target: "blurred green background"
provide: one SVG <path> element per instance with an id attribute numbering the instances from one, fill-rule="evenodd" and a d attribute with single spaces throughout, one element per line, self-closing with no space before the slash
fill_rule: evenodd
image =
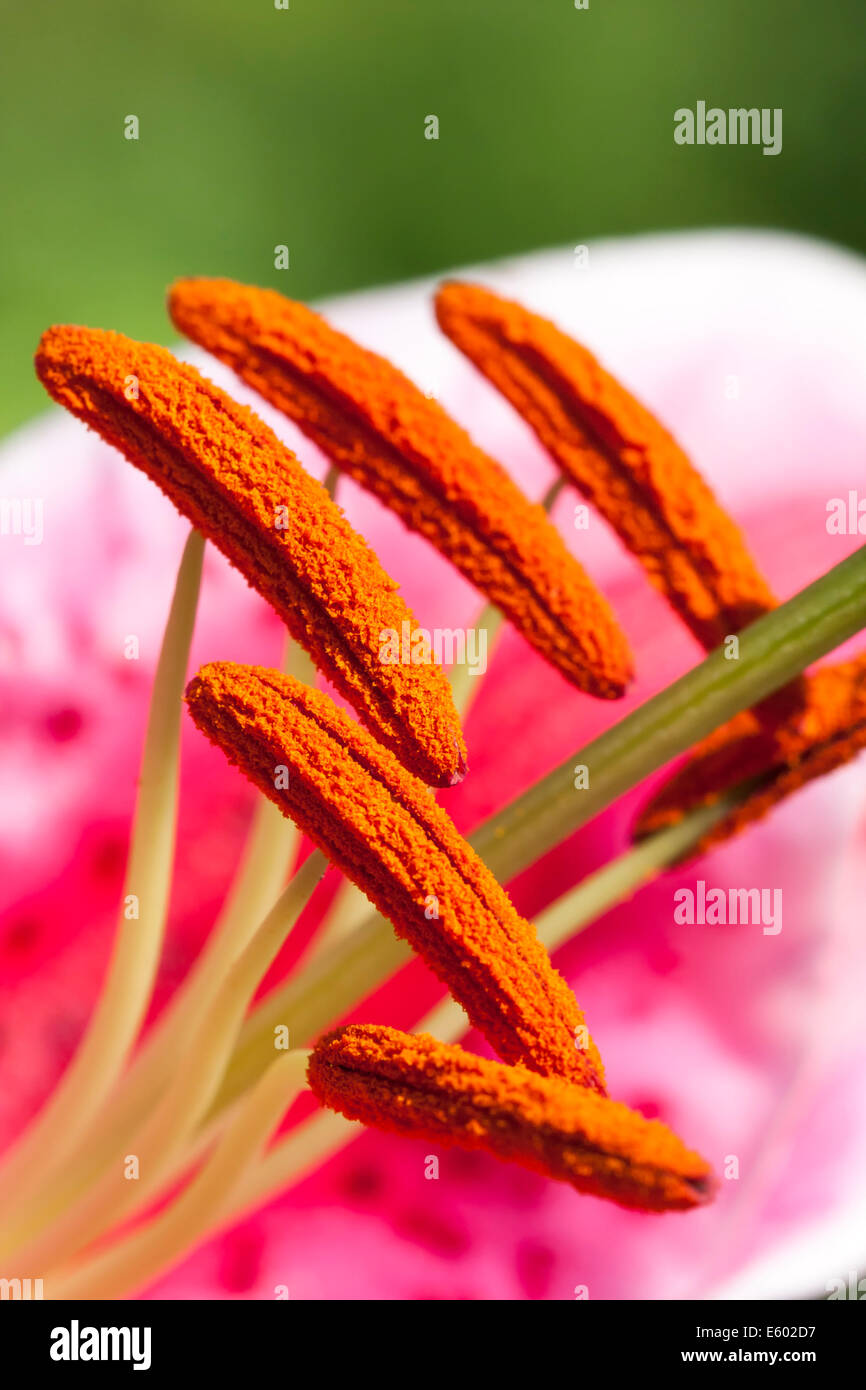
<path id="1" fill-rule="evenodd" d="M 177 274 L 222 274 L 279 287 L 295 297 L 309 298 L 555 243 L 580 243 L 601 235 L 686 226 L 748 224 L 799 229 L 862 249 L 866 240 L 862 167 L 862 0 L 715 0 L 592 0 L 582 12 L 569 0 L 297 0 L 281 11 L 269 0 L 30 1 L 14 8 L 6 0 L 2 23 L 0 159 L 4 197 L 0 267 L 0 431 L 7 430 L 45 404 L 30 362 L 39 331 L 52 321 L 76 321 L 164 341 L 173 337 L 162 308 L 165 287 Z M 784 149 L 776 159 L 757 149 L 680 147 L 673 143 L 673 111 L 700 99 L 711 105 L 784 108 Z M 439 142 L 424 140 L 424 118 L 433 113 L 441 121 Z M 124 139 L 124 118 L 133 113 L 141 122 L 138 142 Z M 290 270 L 275 270 L 273 247 L 290 246 Z"/>

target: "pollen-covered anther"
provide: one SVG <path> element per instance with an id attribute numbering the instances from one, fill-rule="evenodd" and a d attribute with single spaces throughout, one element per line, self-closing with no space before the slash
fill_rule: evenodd
<path id="1" fill-rule="evenodd" d="M 102 436 L 152 479 L 202 534 L 217 545 L 257 591 L 267 599 L 322 672 L 355 707 L 366 724 L 418 775 L 434 785 L 449 786 L 465 772 L 465 745 L 445 672 L 435 664 L 384 664 L 380 659 L 381 632 L 417 624 L 369 546 L 352 528 L 322 486 L 306 472 L 292 452 L 252 413 L 162 347 L 136 342 L 120 334 L 59 325 L 44 333 L 36 357 L 36 372 L 53 398 Z"/>
<path id="2" fill-rule="evenodd" d="M 774 607 L 776 601 L 750 554 L 739 529 L 666 428 L 598 363 L 589 351 L 544 318 L 481 287 L 452 281 L 439 288 L 435 308 L 441 329 L 522 415 L 565 475 L 596 507 L 708 651 Z"/>
<path id="3" fill-rule="evenodd" d="M 170 293 L 169 310 L 177 327 L 236 371 L 253 388 L 296 423 L 336 465 L 398 514 L 407 526 L 424 536 L 508 617 L 531 645 L 577 687 L 602 698 L 620 697 L 633 673 L 627 642 L 609 606 L 567 547 L 542 507 L 529 501 L 498 462 L 482 451 L 436 401 L 429 398 L 387 360 L 358 345 L 305 306 L 271 291 L 244 286 L 228 280 L 193 279 L 176 282 Z"/>
<path id="4" fill-rule="evenodd" d="M 501 1057 L 544 1074 L 566 1077 L 581 1085 L 604 1091 L 603 1068 L 573 993 L 554 968 L 532 925 L 517 913 L 508 896 L 425 787 L 326 696 L 279 672 L 216 662 L 202 669 L 187 688 L 187 703 L 197 725 L 367 896 L 448 988 Z"/>
<path id="5" fill-rule="evenodd" d="M 480 1150 L 628 1207 L 654 1212 L 691 1209 L 711 1200 L 716 1186 L 708 1164 L 659 1121 L 649 1120 L 622 1104 L 560 1078 L 538 1076 L 521 1065 L 508 1066 L 479 1057 L 425 1035 L 409 1035 L 384 1026 L 351 1025 L 323 1037 L 313 1051 L 308 1068 L 309 1086 L 322 1102 L 347 1117 L 384 1130 L 441 1144 Z"/>
<path id="6" fill-rule="evenodd" d="M 811 782 L 845 764 L 866 747 L 866 654 L 850 661 L 822 668 L 804 680 L 804 706 L 772 731 L 764 728 L 751 710 L 744 711 L 698 745 L 684 765 L 659 790 L 641 812 L 633 834 L 639 839 L 677 823 L 692 809 L 716 802 L 722 794 L 745 782 L 757 782 L 751 793 L 698 842 L 691 853 L 697 856 L 767 815 L 776 805 Z"/>

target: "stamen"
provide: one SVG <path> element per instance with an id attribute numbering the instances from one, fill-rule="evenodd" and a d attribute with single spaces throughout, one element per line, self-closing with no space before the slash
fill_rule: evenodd
<path id="1" fill-rule="evenodd" d="M 522 1066 L 507 1066 L 472 1055 L 424 1034 L 415 1037 L 386 1027 L 354 1025 L 327 1035 L 313 1051 L 308 1068 L 309 1086 L 322 1102 L 347 1117 L 387 1131 L 469 1149 L 481 1149 L 546 1176 L 570 1183 L 579 1191 L 606 1197 L 622 1205 L 647 1211 L 689 1209 L 709 1201 L 714 1187 L 709 1166 L 663 1125 L 591 1091 L 557 1078 L 537 1076 Z"/>
<path id="2" fill-rule="evenodd" d="M 571 991 L 552 966 L 531 925 L 517 914 L 510 900 L 426 789 L 324 695 L 275 672 L 214 662 L 192 680 L 186 695 L 194 721 L 365 893 L 452 992 L 477 1026 L 506 1061 L 521 1061 L 539 1072 L 564 1076 L 603 1091 L 602 1065 Z M 276 768 L 286 768 L 288 775 L 275 778 Z"/>
<path id="3" fill-rule="evenodd" d="M 772 733 L 762 728 L 752 711 L 745 711 L 697 745 L 693 755 L 642 810 L 634 832 L 637 839 L 678 823 L 698 806 L 713 806 L 725 791 L 747 778 L 759 778 L 758 788 L 701 838 L 692 854 L 700 854 L 764 817 L 772 808 L 810 782 L 847 763 L 866 746 L 866 655 L 819 671 L 807 679 L 805 707 L 799 715 L 778 726 Z"/>
<path id="4" fill-rule="evenodd" d="M 168 306 L 178 328 L 233 368 L 250 385 L 297 424 L 329 458 L 433 544 L 510 619 L 528 641 L 578 687 L 604 699 L 620 696 L 632 674 L 631 658 L 613 613 L 539 506 L 530 503 L 499 464 L 480 450 L 451 418 L 389 362 L 359 346 L 305 306 L 276 294 L 223 280 L 192 279 L 175 283 Z"/>
<path id="5" fill-rule="evenodd" d="M 465 746 L 445 673 L 435 664 L 384 664 L 380 659 L 383 630 L 417 631 L 417 624 L 375 556 L 323 489 L 263 422 L 166 350 L 112 333 L 73 327 L 55 327 L 44 333 L 36 359 L 37 373 L 50 394 L 150 476 L 204 535 L 213 540 L 245 577 L 274 607 L 294 637 L 375 732 L 413 772 L 434 785 L 449 786 L 465 772 Z"/>
<path id="6" fill-rule="evenodd" d="M 441 287 L 436 298 L 436 313 L 441 329 L 522 415 L 567 477 L 588 497 L 643 566 L 651 582 L 663 592 L 708 651 L 773 607 L 776 601 L 750 556 L 740 531 L 668 431 L 607 372 L 587 350 L 543 318 L 478 286 L 451 282 Z"/>

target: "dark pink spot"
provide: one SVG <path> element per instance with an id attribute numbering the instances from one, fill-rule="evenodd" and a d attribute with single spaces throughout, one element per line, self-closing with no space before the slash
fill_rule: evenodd
<path id="1" fill-rule="evenodd" d="M 54 1017 L 48 1028 L 49 1043 L 58 1063 L 59 1068 L 63 1069 L 70 1060 L 78 1045 L 83 1031 L 83 1022 L 82 1017 L 63 1012 Z"/>
<path id="2" fill-rule="evenodd" d="M 381 1193 L 384 1184 L 381 1172 L 375 1168 L 363 1166 L 357 1166 L 349 1169 L 341 1178 L 340 1185 L 348 1198 L 356 1200 L 373 1200 Z"/>
<path id="3" fill-rule="evenodd" d="M 412 1208 L 397 1216 L 394 1224 L 398 1233 L 438 1255 L 449 1258 L 455 1258 L 467 1252 L 471 1242 L 467 1231 L 446 1220 L 428 1208 Z"/>
<path id="4" fill-rule="evenodd" d="M 674 949 L 666 942 L 656 942 L 648 950 L 646 958 L 649 965 L 655 974 L 662 976 L 667 976 L 674 972 L 680 964 L 680 953 Z"/>
<path id="5" fill-rule="evenodd" d="M 24 954 L 33 949 L 37 943 L 42 933 L 42 923 L 36 916 L 23 916 L 12 922 L 4 933 L 3 942 L 5 949 L 11 954 L 17 955 Z"/>
<path id="6" fill-rule="evenodd" d="M 637 1111 L 647 1119 L 658 1119 L 664 1112 L 664 1108 L 661 1103 L 650 1097 L 629 1101 L 630 1108 Z"/>
<path id="7" fill-rule="evenodd" d="M 546 1246 L 539 1242 L 525 1240 L 519 1244 L 516 1250 L 516 1266 L 518 1278 L 527 1297 L 531 1300 L 544 1299 L 549 1290 L 554 1262 L 553 1252 Z"/>
<path id="8" fill-rule="evenodd" d="M 69 742 L 79 734 L 83 724 L 83 718 L 81 712 L 77 708 L 69 706 L 57 708 L 45 717 L 45 728 L 50 737 L 59 743 Z"/>
<path id="9" fill-rule="evenodd" d="M 246 1227 L 227 1236 L 222 1243 L 219 1277 L 223 1286 L 228 1292 L 238 1294 L 248 1292 L 257 1281 L 261 1266 L 263 1250 L 263 1239 L 259 1231 Z"/>
<path id="10" fill-rule="evenodd" d="M 94 877 L 113 880 L 121 875 L 125 862 L 127 853 L 127 845 L 121 838 L 109 835 L 99 841 L 93 848 L 91 852 L 91 863 Z"/>

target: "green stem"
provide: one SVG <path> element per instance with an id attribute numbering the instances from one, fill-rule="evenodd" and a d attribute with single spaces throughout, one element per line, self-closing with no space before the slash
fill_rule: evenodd
<path id="1" fill-rule="evenodd" d="M 756 704 L 786 684 L 816 660 L 854 635 L 866 621 L 866 546 L 784 604 L 739 633 L 739 658 L 728 660 L 720 647 L 700 664 L 571 757 L 486 822 L 469 839 L 495 875 L 512 878 L 664 764 L 685 751 L 740 712 Z M 579 764 L 588 768 L 589 787 L 575 791 L 574 768 Z"/>

